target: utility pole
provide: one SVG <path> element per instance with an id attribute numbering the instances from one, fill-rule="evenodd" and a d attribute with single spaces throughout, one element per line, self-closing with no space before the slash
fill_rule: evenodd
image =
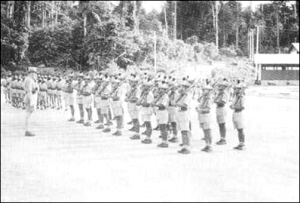
<path id="1" fill-rule="evenodd" d="M 174 40 L 176 40 L 177 32 L 177 1 L 174 1 L 175 7 L 174 22 Z"/>

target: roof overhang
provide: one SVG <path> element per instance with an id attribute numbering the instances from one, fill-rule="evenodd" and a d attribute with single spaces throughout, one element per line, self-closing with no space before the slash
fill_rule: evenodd
<path id="1" fill-rule="evenodd" d="M 257 64 L 298 64 L 299 66 L 299 54 L 255 54 L 254 57 L 254 63 Z"/>

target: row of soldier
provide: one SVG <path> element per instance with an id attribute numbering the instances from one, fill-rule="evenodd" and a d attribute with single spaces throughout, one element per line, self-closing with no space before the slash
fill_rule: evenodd
<path id="1" fill-rule="evenodd" d="M 222 145 L 226 145 L 226 120 L 227 114 L 225 106 L 229 102 L 230 90 L 234 90 L 232 102 L 230 106 L 233 111 L 232 117 L 234 126 L 237 130 L 238 134 L 239 144 L 233 149 L 242 150 L 245 148 L 244 121 L 243 115 L 244 105 L 244 92 L 245 86 L 238 81 L 236 84 L 231 84 L 225 79 L 220 80 L 213 83 L 207 80 L 203 82 L 197 79 L 189 81 L 188 77 L 177 78 L 173 75 L 168 75 L 162 72 L 155 74 L 151 72 L 125 74 L 119 73 L 111 75 L 107 73 L 103 73 L 99 72 L 96 76 L 80 73 L 73 73 L 64 77 L 60 76 L 39 75 L 37 80 L 39 88 L 38 95 L 38 105 L 39 109 L 54 108 L 62 109 L 62 104 L 65 103 L 65 107 L 70 107 L 71 113 L 71 117 L 68 121 L 75 122 L 75 104 L 78 104 L 80 119 L 76 122 L 88 126 L 92 126 L 92 108 L 94 107 L 97 111 L 97 129 L 102 129 L 103 132 L 109 133 L 114 119 L 116 122 L 116 131 L 112 135 L 117 136 L 121 136 L 124 128 L 124 113 L 122 92 L 123 86 L 127 87 L 125 99 L 131 120 L 132 127 L 129 131 L 134 132 L 130 138 L 134 140 L 139 140 L 143 137 L 146 137 L 140 141 L 145 144 L 152 144 L 152 130 L 160 130 L 160 137 L 162 141 L 157 147 L 167 148 L 170 143 L 175 143 L 179 142 L 179 134 L 181 134 L 181 148 L 177 153 L 190 154 L 191 126 L 191 121 L 190 114 L 193 109 L 191 102 L 192 100 L 192 92 L 201 89 L 201 94 L 197 95 L 197 110 L 199 124 L 204 134 L 204 139 L 206 146 L 201 150 L 207 152 L 212 152 L 212 137 L 211 132 L 212 124 L 212 104 L 216 103 L 216 118 L 219 126 L 220 140 L 215 144 Z M 4 89 L 6 99 L 12 102 L 13 106 L 18 107 L 24 107 L 24 98 L 25 92 L 22 92 L 22 77 L 8 77 L 3 80 L 2 85 Z M 154 114 L 156 117 L 157 127 L 153 129 L 151 119 Z M 142 133 L 140 131 L 141 126 L 145 126 L 146 130 Z M 169 133 L 173 136 L 169 140 Z M 87 120 L 85 120 L 85 112 L 87 115 Z"/>

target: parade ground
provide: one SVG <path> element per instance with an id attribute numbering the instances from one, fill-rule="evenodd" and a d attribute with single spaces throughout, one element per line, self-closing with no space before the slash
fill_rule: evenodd
<path id="1" fill-rule="evenodd" d="M 203 134 L 198 125 L 196 111 L 192 112 L 192 129 L 191 154 L 186 155 L 178 154 L 179 143 L 171 144 L 165 149 L 156 147 L 160 142 L 158 130 L 153 132 L 153 144 L 145 145 L 138 140 L 129 140 L 132 133 L 127 130 L 132 126 L 125 125 L 125 130 L 122 137 L 115 137 L 95 129 L 96 123 L 91 127 L 87 127 L 80 124 L 68 122 L 70 111 L 49 109 L 44 111 L 38 110 L 33 114 L 31 121 L 32 131 L 37 135 L 33 137 L 24 137 L 24 130 L 25 111 L 14 108 L 4 103 L 1 95 L 1 201 L 96 201 L 173 201 L 177 202 L 188 201 L 277 201 L 299 201 L 299 86 L 293 87 L 250 87 L 246 93 L 245 115 L 246 123 L 245 133 L 246 137 L 246 150 L 242 151 L 232 150 L 238 143 L 237 133 L 233 128 L 231 119 L 232 111 L 228 108 L 227 135 L 227 145 L 221 146 L 213 144 L 213 153 L 206 153 L 201 151 L 205 144 L 202 140 Z M 214 117 L 212 132 L 214 144 L 219 138 L 218 127 Z M 125 124 L 129 121 L 125 104 Z M 95 110 L 93 112 L 94 122 L 96 119 Z M 78 119 L 78 108 L 75 118 Z"/>

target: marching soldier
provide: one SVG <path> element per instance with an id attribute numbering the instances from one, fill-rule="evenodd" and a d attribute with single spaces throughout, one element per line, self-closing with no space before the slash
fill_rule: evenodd
<path id="1" fill-rule="evenodd" d="M 103 116 L 101 112 L 101 97 L 99 93 L 100 93 L 102 84 L 102 77 L 101 73 L 95 77 L 95 81 L 96 83 L 93 90 L 94 96 L 94 107 L 96 108 L 97 112 L 98 120 L 94 122 L 97 123 L 95 124 L 101 123 L 100 125 L 95 128 L 98 129 L 102 129 L 104 128 L 103 123 Z"/>
<path id="2" fill-rule="evenodd" d="M 168 87 L 166 81 L 163 80 L 160 84 L 159 86 L 159 90 L 158 94 L 157 99 L 154 100 L 153 105 L 158 108 L 157 114 L 156 114 L 160 131 L 161 132 L 162 142 L 162 143 L 156 146 L 163 148 L 167 148 L 168 146 L 168 133 L 167 129 L 168 119 L 168 113 L 167 109 L 169 102 L 169 98 L 167 92 Z"/>
<path id="3" fill-rule="evenodd" d="M 205 137 L 206 146 L 201 151 L 210 152 L 212 151 L 211 142 L 212 144 L 211 127 L 211 114 L 212 96 L 212 92 L 213 88 L 208 84 L 203 87 L 203 92 L 201 96 L 198 100 L 199 103 L 197 109 L 199 122 L 200 124 L 200 128 L 202 128 L 204 133 Z"/>
<path id="4" fill-rule="evenodd" d="M 177 115 L 178 130 L 181 131 L 182 139 L 182 149 L 178 151 L 178 153 L 187 154 L 191 153 L 190 152 L 190 143 L 191 131 L 190 114 L 189 109 L 190 111 L 190 105 L 192 97 L 191 93 L 189 91 L 192 85 L 188 82 L 186 77 L 185 76 L 182 80 L 181 88 L 179 93 L 180 95 L 176 101 L 176 105 L 179 109 Z"/>
<path id="5" fill-rule="evenodd" d="M 74 84 L 72 76 L 71 75 L 67 81 L 66 80 L 65 91 L 66 98 L 65 100 L 65 104 L 68 106 L 70 106 L 71 114 L 71 118 L 67 121 L 71 122 L 75 121 L 75 116 L 74 118 L 75 114 L 74 103 L 75 102 L 74 89 L 75 84 Z"/>
<path id="6" fill-rule="evenodd" d="M 87 116 L 88 118 L 86 123 L 83 125 L 87 126 L 91 126 L 92 118 L 92 103 L 93 99 L 92 94 L 93 87 L 91 77 L 88 75 L 84 76 L 85 84 L 82 90 L 83 98 L 83 106 L 85 110 L 86 108 Z"/>
<path id="7" fill-rule="evenodd" d="M 100 103 L 100 111 L 103 116 L 106 120 L 108 125 L 107 126 L 103 131 L 103 132 L 107 133 L 111 131 L 109 122 L 110 122 L 109 112 L 110 104 L 110 96 L 111 88 L 108 74 L 105 74 L 103 78 L 103 82 L 102 83 L 100 92 L 97 94 L 99 94 L 101 98 Z M 103 125 L 103 123 L 99 123 L 101 124 L 98 126 L 102 127 Z"/>
<path id="8" fill-rule="evenodd" d="M 228 95 L 226 91 L 225 91 L 228 87 L 229 86 L 225 78 L 222 80 L 224 81 L 217 86 L 218 89 L 216 97 L 214 101 L 215 102 L 217 106 L 216 111 L 216 116 L 217 122 L 219 126 L 219 130 L 221 138 L 216 144 L 219 145 L 225 145 L 226 143 L 226 120 L 227 114 L 225 106 L 228 101 Z"/>
<path id="9" fill-rule="evenodd" d="M 57 110 L 62 109 L 62 99 L 63 93 L 62 89 L 63 89 L 64 82 L 62 78 L 63 77 L 59 77 L 56 83 L 56 90 L 57 104 L 58 102 L 57 106 L 58 104 Z"/>
<path id="10" fill-rule="evenodd" d="M 141 134 L 146 135 L 146 137 L 144 140 L 140 141 L 145 144 L 151 144 L 152 142 L 151 138 L 152 132 L 151 117 L 153 113 L 153 108 L 152 110 L 151 103 L 153 102 L 154 98 L 151 88 L 153 85 L 153 84 L 150 77 L 146 77 L 148 78 L 145 78 L 144 83 L 143 82 L 144 87 L 143 91 L 142 91 L 140 99 L 137 101 L 137 105 L 141 105 L 141 114 L 142 120 L 143 120 L 146 127 L 146 131 Z"/>
<path id="11" fill-rule="evenodd" d="M 40 85 L 40 104 L 41 110 L 46 109 L 46 105 L 47 93 L 47 85 L 45 80 L 43 78 Z"/>
<path id="12" fill-rule="evenodd" d="M 117 128 L 116 132 L 111 135 L 117 136 L 121 136 L 122 134 L 123 125 L 124 117 L 123 119 L 124 113 L 124 112 L 121 99 L 122 93 L 121 89 L 124 79 L 121 82 L 121 78 L 120 74 L 119 76 L 116 75 L 113 80 L 112 83 L 113 87 L 112 88 L 111 96 L 112 102 L 112 107 L 114 118 L 115 119 L 117 124 Z"/>
<path id="13" fill-rule="evenodd" d="M 29 120 L 31 116 L 31 115 L 36 109 L 37 103 L 37 99 L 38 85 L 36 79 L 37 81 L 37 73 L 36 68 L 30 67 L 29 69 L 27 78 L 25 80 L 25 89 L 26 93 L 25 100 L 26 108 L 25 127 L 25 136 L 36 136 L 31 132 L 29 130 Z"/>
<path id="14" fill-rule="evenodd" d="M 167 110 L 168 110 L 169 120 L 170 125 L 171 123 L 171 128 L 173 135 L 173 136 L 170 140 L 169 138 L 169 142 L 173 143 L 177 143 L 178 141 L 178 132 L 177 119 L 178 109 L 176 105 L 176 102 L 180 96 L 177 90 L 176 81 L 176 79 L 174 78 L 170 78 L 170 82 L 169 83 L 171 87 L 170 91 L 169 92 L 169 102 L 170 100 Z"/>
<path id="15" fill-rule="evenodd" d="M 244 104 L 245 100 L 244 95 L 244 91 L 245 87 L 238 81 L 238 83 L 234 88 L 234 95 L 232 103 L 230 107 L 230 108 L 234 110 L 232 118 L 233 120 L 234 128 L 237 129 L 238 133 L 239 143 L 234 149 L 238 150 L 242 150 L 245 149 L 245 138 L 244 129 L 245 125 L 244 120 L 244 115 L 243 111 L 245 108 Z"/>
<path id="16" fill-rule="evenodd" d="M 140 131 L 139 114 L 138 107 L 136 104 L 140 96 L 140 91 L 138 87 L 138 77 L 136 74 L 132 74 L 130 78 L 129 77 L 130 85 L 130 91 L 127 93 L 125 101 L 128 102 L 128 110 L 131 118 L 133 122 L 133 126 L 132 131 L 136 132 L 135 133 L 130 139 L 136 140 L 141 138 L 140 137 L 139 133 Z"/>
<path id="17" fill-rule="evenodd" d="M 83 96 L 82 91 L 84 86 L 83 75 L 82 73 L 78 75 L 78 82 L 75 87 L 75 88 L 77 92 L 77 103 L 79 108 L 80 114 L 80 120 L 77 121 L 77 123 L 82 124 L 84 124 L 84 115 L 83 100 Z"/>

